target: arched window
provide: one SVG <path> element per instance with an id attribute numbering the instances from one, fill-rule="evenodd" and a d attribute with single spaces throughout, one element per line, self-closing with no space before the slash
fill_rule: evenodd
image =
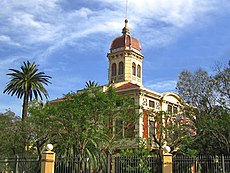
<path id="1" fill-rule="evenodd" d="M 112 66 L 112 76 L 116 76 L 117 71 L 116 64 L 117 63 L 113 63 Z"/>
<path id="2" fill-rule="evenodd" d="M 124 72 L 124 64 L 121 60 L 121 62 L 119 62 L 119 66 L 118 75 L 122 75 Z"/>
<path id="3" fill-rule="evenodd" d="M 136 75 L 136 65 L 133 61 L 132 66 L 132 74 L 135 75 Z"/>
<path id="4" fill-rule="evenodd" d="M 141 77 L 141 66 L 139 64 L 137 67 L 137 77 Z"/>

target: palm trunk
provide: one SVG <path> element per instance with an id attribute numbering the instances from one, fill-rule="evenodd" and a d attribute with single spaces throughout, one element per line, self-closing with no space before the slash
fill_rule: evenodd
<path id="1" fill-rule="evenodd" d="M 26 91 L 24 94 L 23 102 L 22 117 L 22 121 L 25 122 L 27 120 L 28 106 L 29 92 Z"/>

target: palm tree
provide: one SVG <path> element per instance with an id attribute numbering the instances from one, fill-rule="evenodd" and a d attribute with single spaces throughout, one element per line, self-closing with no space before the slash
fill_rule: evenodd
<path id="1" fill-rule="evenodd" d="M 90 88 L 98 87 L 99 86 L 97 82 L 89 80 L 90 81 L 86 82 L 85 86 L 87 89 Z"/>
<path id="2" fill-rule="evenodd" d="M 13 72 L 6 75 L 10 76 L 10 80 L 7 85 L 3 93 L 11 94 L 11 96 L 16 95 L 18 99 L 19 97 L 20 99 L 23 97 L 22 121 L 25 122 L 27 118 L 28 108 L 28 103 L 29 99 L 31 102 L 32 98 L 38 99 L 39 96 L 42 101 L 42 93 L 46 98 L 47 100 L 48 96 L 48 91 L 44 88 L 43 84 L 47 85 L 50 83 L 49 80 L 51 77 L 44 74 L 46 73 L 42 72 L 38 72 L 38 65 L 36 65 L 34 61 L 32 64 L 28 61 L 27 62 L 23 62 L 23 64 L 21 67 L 21 71 L 14 69 L 8 69 Z"/>

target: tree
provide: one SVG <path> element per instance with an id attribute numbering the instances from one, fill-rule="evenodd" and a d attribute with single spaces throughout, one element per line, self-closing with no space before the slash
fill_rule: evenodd
<path id="1" fill-rule="evenodd" d="M 118 96 L 112 88 L 109 86 L 107 92 L 102 92 L 102 88 L 99 87 L 87 90 L 82 90 L 77 93 L 68 93 L 58 102 L 51 102 L 43 106 L 39 104 L 32 105 L 29 110 L 30 115 L 28 121 L 28 122 L 32 122 L 33 127 L 33 135 L 36 143 L 42 144 L 48 141 L 55 145 L 54 151 L 59 155 L 78 157 L 83 170 L 84 165 L 83 164 L 85 159 L 89 158 L 95 171 L 99 172 L 102 168 L 103 163 L 106 161 L 106 156 L 112 151 L 116 141 L 123 139 L 124 137 L 129 138 L 134 137 L 134 133 L 133 128 L 139 116 L 135 111 L 136 106 L 132 99 L 128 98 L 129 97 Z M 132 131 L 132 134 L 124 133 Z M 45 128 L 43 128 L 43 124 L 45 124 Z"/>
<path id="2" fill-rule="evenodd" d="M 30 116 L 28 117 L 27 124 L 29 125 L 28 129 L 28 133 L 30 141 L 30 148 L 35 149 L 38 155 L 41 159 L 41 155 L 44 150 L 47 143 L 53 143 L 51 142 L 50 142 L 57 133 L 58 130 L 56 124 L 56 107 L 49 104 L 48 102 L 44 103 L 40 101 L 35 101 L 30 102 L 29 109 L 29 114 Z"/>
<path id="3" fill-rule="evenodd" d="M 149 116 L 155 120 L 150 123 L 152 123 L 154 127 L 149 133 L 150 137 L 153 141 L 158 150 L 156 150 L 158 155 L 162 158 L 162 152 L 161 152 L 166 145 L 170 147 L 173 154 L 180 152 L 182 152 L 183 148 L 183 147 L 187 142 L 194 134 L 194 125 L 192 122 L 192 116 L 188 113 L 186 109 L 185 108 L 182 112 L 175 114 L 171 112 L 159 111 L 158 112 L 154 111 L 149 112 Z"/>
<path id="4" fill-rule="evenodd" d="M 215 105 L 214 92 L 212 88 L 212 84 L 211 79 L 207 72 L 202 69 L 198 69 L 194 74 L 186 70 L 182 71 L 179 76 L 179 78 L 177 84 L 177 89 L 179 94 L 185 101 L 186 102 L 196 107 L 200 110 L 209 110 Z"/>
<path id="5" fill-rule="evenodd" d="M 26 137 L 25 139 L 25 134 L 22 130 L 22 122 L 21 122 L 19 117 L 15 116 L 15 114 L 9 110 L 5 111 L 7 112 L 1 113 L 0 114 L 0 140 L 1 138 L 0 149 L 1 157 L 8 157 L 12 156 L 16 154 L 22 154 L 25 152 L 25 148 L 24 147 L 27 141 Z"/>
<path id="6" fill-rule="evenodd" d="M 89 80 L 90 81 L 86 82 L 85 86 L 87 89 L 97 87 L 99 86 L 97 82 Z"/>
<path id="7" fill-rule="evenodd" d="M 217 64 L 215 68 L 216 75 L 212 78 L 213 86 L 214 90 L 217 94 L 217 98 L 216 101 L 217 101 L 219 105 L 223 106 L 224 108 L 229 110 L 230 112 L 230 86 L 230 62 L 228 67 L 222 67 L 222 65 L 221 64 Z"/>
<path id="8" fill-rule="evenodd" d="M 40 98 L 42 101 L 42 93 L 47 99 L 48 97 L 48 93 L 46 89 L 45 89 L 43 85 L 47 85 L 50 83 L 49 80 L 51 77 L 44 74 L 46 73 L 42 72 L 39 72 L 38 69 L 38 65 L 37 65 L 33 62 L 34 63 L 30 63 L 28 60 L 27 62 L 23 62 L 23 64 L 21 67 L 21 71 L 14 69 L 8 69 L 13 72 L 6 75 L 10 76 L 10 80 L 7 85 L 3 93 L 11 94 L 11 96 L 16 95 L 19 99 L 23 98 L 22 120 L 24 122 L 25 122 L 27 118 L 28 108 L 28 101 L 33 99 L 32 98 L 34 97 L 36 99 Z"/>
<path id="9" fill-rule="evenodd" d="M 229 86 L 230 82 L 230 70 L 229 66 L 220 69 L 220 66 L 216 66 L 215 70 L 213 75 L 209 75 L 205 70 L 200 69 L 193 74 L 188 71 L 182 71 L 180 75 L 178 80 L 177 87 L 178 91 L 184 99 L 192 105 L 189 109 L 190 114 L 196 115 L 193 122 L 196 130 L 196 134 L 187 146 L 187 150 L 196 150 L 200 154 L 229 154 L 230 150 L 229 146 L 230 142 L 229 126 L 230 116 L 229 112 L 230 108 L 229 106 L 230 104 Z"/>

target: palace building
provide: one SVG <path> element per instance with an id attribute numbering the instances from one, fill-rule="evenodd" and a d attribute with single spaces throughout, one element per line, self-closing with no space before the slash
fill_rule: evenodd
<path id="1" fill-rule="evenodd" d="M 183 100 L 177 93 L 171 92 L 159 93 L 151 90 L 144 87 L 142 83 L 142 71 L 143 67 L 142 63 L 144 59 L 144 56 L 141 52 L 141 45 L 139 41 L 135 38 L 130 35 L 130 30 L 128 26 L 128 20 L 125 20 L 125 25 L 122 31 L 122 35 L 116 38 L 112 41 L 109 53 L 107 55 L 109 63 L 109 67 L 108 76 L 109 84 L 113 84 L 118 95 L 128 95 L 134 98 L 135 102 L 142 107 L 137 111 L 142 115 L 139 120 L 135 127 L 135 136 L 141 138 L 151 138 L 151 133 L 154 133 L 155 127 L 156 125 L 153 117 L 148 116 L 149 113 L 153 111 L 168 111 L 177 114 L 183 108 L 184 104 Z"/>
<path id="2" fill-rule="evenodd" d="M 109 84 L 114 86 L 115 90 L 118 95 L 124 95 L 129 96 L 134 99 L 135 103 L 140 106 L 138 113 L 141 115 L 133 130 L 134 137 L 137 138 L 148 139 L 148 141 L 151 141 L 151 138 L 155 133 L 157 126 L 154 116 L 147 116 L 154 112 L 166 111 L 170 112 L 175 115 L 181 111 L 185 104 L 183 100 L 177 93 L 171 92 L 159 93 L 151 90 L 144 87 L 142 83 L 142 73 L 144 56 L 141 52 L 141 45 L 139 41 L 135 38 L 130 35 L 130 31 L 128 27 L 128 20 L 125 20 L 125 25 L 122 31 L 122 35 L 116 38 L 112 41 L 110 49 L 107 55 L 109 63 L 108 78 L 108 84 L 100 86 L 102 89 L 102 91 L 106 91 Z M 132 145 L 132 141 L 127 142 L 128 138 L 124 138 L 125 142 Z M 63 99 L 56 99 L 51 102 L 58 102 Z M 123 137 L 125 137 L 125 130 L 123 133 Z M 135 141 L 133 144 L 134 145 L 138 144 Z M 157 148 L 157 146 L 152 146 L 152 148 Z M 82 89 L 77 92 L 83 91 Z M 154 142 L 150 142 L 154 145 Z"/>

